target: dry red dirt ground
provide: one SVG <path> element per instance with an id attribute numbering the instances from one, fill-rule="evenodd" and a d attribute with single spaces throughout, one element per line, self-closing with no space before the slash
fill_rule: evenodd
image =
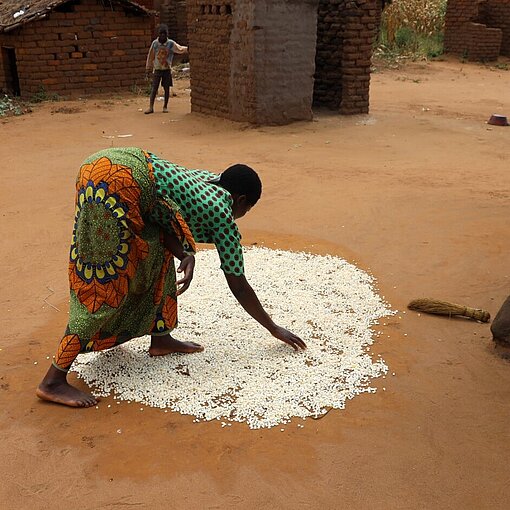
<path id="1" fill-rule="evenodd" d="M 380 292 L 400 311 L 410 299 L 428 295 L 487 309 L 494 315 L 510 291 L 510 237 L 508 227 L 510 192 L 510 128 L 489 127 L 485 122 L 493 112 L 510 115 L 510 71 L 450 60 L 373 74 L 370 116 L 342 117 L 318 111 L 314 122 L 279 127 L 253 127 L 189 114 L 189 93 L 180 81 L 169 114 L 142 115 L 147 99 L 130 96 L 42 104 L 28 115 L 0 123 L 1 292 L 0 387 L 1 412 L 0 499 L 3 508 L 30 509 L 201 508 L 454 509 L 508 509 L 510 442 L 510 363 L 494 354 L 488 325 L 408 313 L 389 319 L 373 351 L 382 354 L 396 376 L 377 380 L 378 394 L 357 397 L 342 411 L 332 411 L 324 419 L 269 430 L 252 431 L 239 423 L 224 429 L 217 423 L 192 423 L 193 418 L 127 404 L 104 399 L 98 409 L 74 410 L 38 401 L 33 393 L 56 348 L 67 319 L 67 258 L 73 217 L 74 179 L 85 156 L 111 144 L 140 146 L 187 166 L 219 171 L 237 161 L 255 166 L 264 181 L 263 200 L 240 224 L 246 242 L 343 256 L 376 275 Z"/>

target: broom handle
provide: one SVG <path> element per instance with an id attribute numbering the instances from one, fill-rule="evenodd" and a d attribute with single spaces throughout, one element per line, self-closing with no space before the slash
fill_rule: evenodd
<path id="1" fill-rule="evenodd" d="M 461 314 L 463 315 L 470 318 L 483 322 L 487 322 L 488 321 L 490 317 L 489 313 L 483 310 L 471 308 L 469 307 L 464 307 L 464 312 Z"/>

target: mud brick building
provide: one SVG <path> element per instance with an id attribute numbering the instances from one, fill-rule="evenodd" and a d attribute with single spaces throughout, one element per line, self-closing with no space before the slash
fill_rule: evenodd
<path id="1" fill-rule="evenodd" d="M 369 106 L 370 63 L 378 13 L 377 0 L 187 0 L 191 71 L 192 111 L 225 117 L 234 120 L 265 124 L 281 124 L 297 120 L 306 120 L 312 118 L 312 105 L 325 106 L 344 114 L 367 113 Z"/>
<path id="2" fill-rule="evenodd" d="M 496 60 L 499 55 L 510 56 L 510 0 L 449 0 L 445 20 L 445 51 L 463 56 L 473 60 Z"/>
<path id="3" fill-rule="evenodd" d="M 191 67 L 191 93 L 192 111 L 227 117 L 233 120 L 260 123 L 283 123 L 312 117 L 312 98 L 316 34 L 317 0 L 286 1 L 262 0 L 240 0 L 229 2 L 211 0 L 208 4 L 198 1 L 188 2 L 190 59 Z"/>
<path id="4" fill-rule="evenodd" d="M 0 90 L 27 97 L 42 91 L 63 94 L 102 92 L 128 88 L 143 79 L 148 46 L 152 38 L 152 14 L 146 7 L 128 0 L 27 0 L 19 1 L 0 2 Z"/>

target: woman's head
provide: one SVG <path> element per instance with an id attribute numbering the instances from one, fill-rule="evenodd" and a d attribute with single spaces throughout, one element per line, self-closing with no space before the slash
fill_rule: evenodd
<path id="1" fill-rule="evenodd" d="M 253 169 L 246 165 L 242 164 L 237 164 L 228 168 L 220 175 L 219 184 L 231 194 L 234 201 L 233 208 L 234 217 L 237 219 L 243 216 L 255 205 L 260 198 L 262 190 L 262 184 L 258 175 Z"/>

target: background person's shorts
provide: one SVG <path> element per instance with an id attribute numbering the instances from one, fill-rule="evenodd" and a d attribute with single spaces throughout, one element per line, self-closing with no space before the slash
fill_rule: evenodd
<path id="1" fill-rule="evenodd" d="M 153 75 L 153 87 L 159 87 L 160 81 L 164 88 L 173 86 L 173 82 L 170 68 L 167 70 L 154 70 Z"/>

